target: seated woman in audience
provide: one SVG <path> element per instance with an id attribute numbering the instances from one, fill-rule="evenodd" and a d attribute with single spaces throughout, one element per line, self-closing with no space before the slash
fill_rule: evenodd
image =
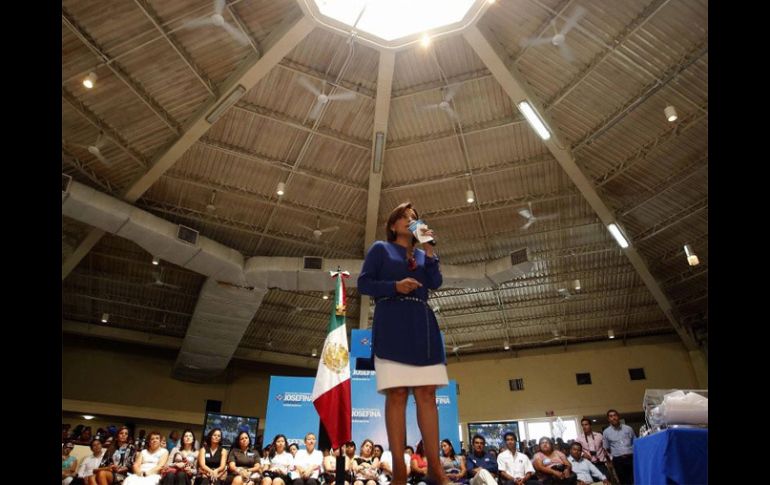
<path id="1" fill-rule="evenodd" d="M 126 485 L 158 485 L 161 477 L 160 472 L 165 466 L 169 455 L 168 450 L 160 446 L 161 440 L 161 436 L 159 432 L 155 431 L 151 431 L 148 436 L 147 447 L 135 456 L 133 467 L 133 474 L 129 474 L 123 483 Z"/>
<path id="2" fill-rule="evenodd" d="M 427 475 L 427 460 L 424 456 L 424 447 L 423 442 L 421 439 L 411 457 L 410 468 L 411 471 L 408 482 L 413 484 L 417 484 L 424 481 Z"/>
<path id="3" fill-rule="evenodd" d="M 540 439 L 539 445 L 540 451 L 535 454 L 533 460 L 533 464 L 536 471 L 538 480 L 545 484 L 562 485 L 574 485 L 578 482 L 576 475 L 572 473 L 571 465 L 566 456 L 560 451 L 554 449 L 553 441 L 550 438 L 544 437 Z"/>
<path id="4" fill-rule="evenodd" d="M 228 456 L 228 473 L 226 481 L 227 485 L 253 485 L 259 482 L 261 478 L 260 454 L 251 448 L 251 443 L 249 434 L 242 430 L 238 435 L 235 443 L 234 443 Z"/>
<path id="5" fill-rule="evenodd" d="M 263 474 L 262 485 L 285 485 L 291 482 L 288 475 L 293 464 L 293 458 L 286 448 L 286 438 L 282 433 L 275 436 L 271 445 L 271 451 L 269 457 L 269 464 L 267 470 L 263 469 L 262 476 Z"/>
<path id="6" fill-rule="evenodd" d="M 369 439 L 365 439 L 361 446 L 360 455 L 354 458 L 353 469 L 355 476 L 354 485 L 377 485 L 378 476 L 377 471 L 379 467 L 379 459 L 374 456 L 374 445 L 373 441 Z"/>
<path id="7" fill-rule="evenodd" d="M 464 457 L 456 454 L 450 439 L 443 439 L 441 442 L 441 452 L 440 461 L 447 477 L 452 483 L 467 483 L 467 479 L 464 478 L 467 472 Z"/>
<path id="8" fill-rule="evenodd" d="M 336 462 L 337 458 L 342 453 L 344 457 L 342 450 L 342 446 L 336 449 L 331 449 L 328 455 L 324 457 L 323 466 L 323 477 L 326 485 L 331 485 L 335 483 L 336 479 Z M 345 477 L 346 475 L 345 485 L 351 485 L 347 478 L 351 470 L 351 460 L 345 455 Z"/>
<path id="9" fill-rule="evenodd" d="M 124 426 L 118 430 L 116 439 L 107 448 L 99 467 L 94 473 L 96 485 L 110 485 L 119 483 L 123 483 L 128 473 L 132 468 L 136 454 L 136 450 L 129 437 L 129 429 Z"/>
<path id="10" fill-rule="evenodd" d="M 213 428 L 206 437 L 198 455 L 198 475 L 195 481 L 195 485 L 209 485 L 225 479 L 226 475 L 227 452 L 221 444 L 222 438 L 222 432 L 220 428 Z"/>
<path id="11" fill-rule="evenodd" d="M 71 442 L 67 442 L 62 448 L 62 485 L 68 485 L 73 479 L 77 471 L 77 458 L 71 455 L 71 453 L 74 448 L 74 444 Z"/>
<path id="12" fill-rule="evenodd" d="M 291 443 L 288 448 L 289 453 L 294 457 L 295 457 L 297 452 L 299 449 L 298 445 L 295 443 Z"/>
<path id="13" fill-rule="evenodd" d="M 90 426 L 85 426 L 80 433 L 76 441 L 76 444 L 86 445 L 90 445 L 92 441 L 92 431 Z M 100 439 L 100 444 L 104 445 L 103 444 Z"/>
<path id="14" fill-rule="evenodd" d="M 190 485 L 197 474 L 197 464 L 198 452 L 195 444 L 196 442 L 194 434 L 191 430 L 185 429 L 183 433 L 178 445 L 172 449 L 169 456 L 168 465 L 161 481 L 161 485 Z"/>

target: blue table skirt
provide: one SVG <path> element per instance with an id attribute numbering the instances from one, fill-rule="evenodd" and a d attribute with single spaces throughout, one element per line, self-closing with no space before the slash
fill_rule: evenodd
<path id="1" fill-rule="evenodd" d="M 708 429 L 676 428 L 666 430 L 634 441 L 634 480 L 636 485 L 666 485 L 670 484 L 685 485 L 699 485 L 708 483 Z"/>

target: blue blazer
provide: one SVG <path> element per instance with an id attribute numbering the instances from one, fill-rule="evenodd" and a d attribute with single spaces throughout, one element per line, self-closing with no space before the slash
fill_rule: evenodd
<path id="1" fill-rule="evenodd" d="M 357 284 L 359 293 L 373 297 L 375 302 L 372 336 L 373 353 L 378 357 L 411 365 L 422 366 L 446 363 L 443 342 L 434 313 L 427 303 L 429 289 L 438 289 L 443 282 L 439 267 L 438 257 L 428 258 L 424 251 L 418 248 L 413 251 L 417 267 L 413 272 L 407 269 L 406 248 L 392 242 L 376 241 L 368 250 Z M 396 292 L 396 282 L 408 277 L 415 279 L 424 285 L 406 295 L 402 295 Z M 399 295 L 420 299 L 426 303 L 396 299 Z"/>

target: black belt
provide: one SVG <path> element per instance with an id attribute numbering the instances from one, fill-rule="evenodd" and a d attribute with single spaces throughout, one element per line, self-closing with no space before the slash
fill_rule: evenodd
<path id="1" fill-rule="evenodd" d="M 422 304 L 427 305 L 427 301 L 416 297 L 404 296 L 396 296 L 394 297 L 386 297 L 380 298 L 375 300 L 375 304 L 384 301 L 410 301 L 417 302 Z"/>

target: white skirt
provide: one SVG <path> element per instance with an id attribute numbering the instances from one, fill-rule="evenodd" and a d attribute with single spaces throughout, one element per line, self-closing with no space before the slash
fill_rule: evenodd
<path id="1" fill-rule="evenodd" d="M 374 360 L 377 384 L 377 391 L 382 394 L 385 394 L 385 390 L 396 387 L 406 387 L 410 389 L 414 387 L 434 385 L 438 387 L 443 387 L 448 385 L 448 378 L 446 365 L 442 363 L 426 366 L 417 366 L 380 358 L 375 355 Z"/>

